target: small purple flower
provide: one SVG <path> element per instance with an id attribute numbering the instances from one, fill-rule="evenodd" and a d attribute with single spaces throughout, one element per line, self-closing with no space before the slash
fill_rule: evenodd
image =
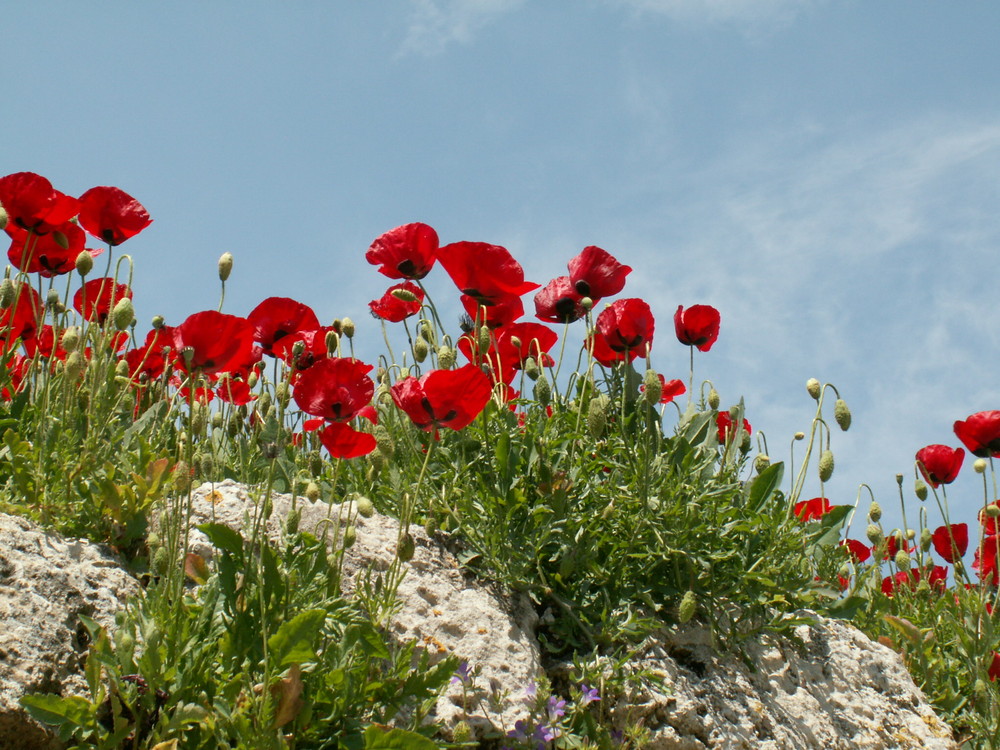
<path id="1" fill-rule="evenodd" d="M 452 685 L 460 684 L 467 685 L 471 682 L 471 670 L 467 661 L 460 662 L 460 664 L 451 680 Z"/>
<path id="2" fill-rule="evenodd" d="M 555 696 L 550 696 L 548 703 L 548 710 L 550 721 L 553 721 L 565 715 L 565 711 L 566 701 Z"/>
<path id="3" fill-rule="evenodd" d="M 527 724 L 524 720 L 519 720 L 515 722 L 514 728 L 507 733 L 507 737 L 525 741 L 528 737 Z"/>
<path id="4" fill-rule="evenodd" d="M 590 688 L 585 684 L 581 684 L 580 689 L 582 694 L 578 704 L 581 706 L 585 706 L 593 702 L 601 701 L 598 688 Z"/>
<path id="5" fill-rule="evenodd" d="M 538 746 L 539 750 L 543 750 L 546 744 L 561 736 L 561 732 L 559 728 L 553 724 L 549 726 L 541 723 L 534 731 L 533 736 L 538 742 Z"/>
<path id="6" fill-rule="evenodd" d="M 529 708 L 533 708 L 537 699 L 537 684 L 533 681 L 529 681 L 524 691 L 525 695 L 524 702 Z"/>

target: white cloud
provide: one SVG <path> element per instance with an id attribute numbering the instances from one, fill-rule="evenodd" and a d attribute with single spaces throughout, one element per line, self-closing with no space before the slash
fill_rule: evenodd
<path id="1" fill-rule="evenodd" d="M 401 54 L 435 55 L 441 53 L 451 44 L 470 44 L 482 29 L 499 17 L 512 11 L 522 5 L 524 0 L 412 0 L 412 7 L 406 37 L 402 45 Z"/>
<path id="2" fill-rule="evenodd" d="M 819 4 L 825 0 L 616 0 L 617 3 L 624 3 L 640 13 L 645 12 L 659 14 L 683 23 L 719 23 L 736 25 L 752 35 L 783 28 L 792 23 L 798 14 Z"/>

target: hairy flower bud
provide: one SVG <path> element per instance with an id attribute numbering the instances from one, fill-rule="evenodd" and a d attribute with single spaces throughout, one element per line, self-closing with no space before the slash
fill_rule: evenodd
<path id="1" fill-rule="evenodd" d="M 153 329 L 158 330 L 162 328 L 165 322 L 164 316 L 160 315 L 156 315 L 152 317 L 151 325 Z"/>
<path id="2" fill-rule="evenodd" d="M 6 228 L 9 218 L 7 211 L 0 204 L 0 231 Z"/>
<path id="3" fill-rule="evenodd" d="M 211 424 L 213 429 L 220 429 L 224 426 L 225 422 L 225 417 L 221 411 L 217 411 L 212 414 Z"/>
<path id="4" fill-rule="evenodd" d="M 989 463 L 983 458 L 978 458 L 973 462 L 973 467 L 975 472 L 981 474 L 985 472 Z"/>
<path id="5" fill-rule="evenodd" d="M 419 337 L 414 340 L 412 348 L 414 359 L 417 363 L 422 363 L 428 355 L 429 351 L 429 346 L 426 340 L 421 337 Z"/>
<path id="6" fill-rule="evenodd" d="M 712 387 L 709 392 L 708 399 L 708 406 L 712 409 L 718 409 L 720 402 L 720 396 L 716 389 Z"/>
<path id="7" fill-rule="evenodd" d="M 135 313 L 133 304 L 131 298 L 123 297 L 115 304 L 111 315 L 115 328 L 120 331 L 127 329 L 133 322 Z"/>
<path id="8" fill-rule="evenodd" d="M 831 450 L 827 449 L 822 451 L 818 463 L 819 477 L 821 482 L 829 481 L 832 476 L 834 469 L 834 455 Z"/>
<path id="9" fill-rule="evenodd" d="M 415 552 L 415 541 L 411 534 L 407 532 L 402 535 L 397 544 L 397 557 L 402 562 L 408 562 L 412 559 Z"/>
<path id="10" fill-rule="evenodd" d="M 894 559 L 896 566 L 902 570 L 905 570 L 909 568 L 911 560 L 909 553 L 904 549 L 899 549 L 896 553 Z"/>
<path id="11" fill-rule="evenodd" d="M 933 535 L 929 528 L 924 527 L 921 533 L 920 542 L 920 547 L 923 552 L 926 553 L 930 551 L 933 541 Z"/>
<path id="12" fill-rule="evenodd" d="M 588 429 L 592 437 L 597 438 L 603 434 L 607 424 L 607 410 L 610 405 L 610 398 L 604 394 L 599 394 L 592 398 L 589 403 L 587 419 Z"/>
<path id="13" fill-rule="evenodd" d="M 70 379 L 74 379 L 80 376 L 86 367 L 86 363 L 82 354 L 78 351 L 74 351 L 68 355 L 65 361 L 65 370 L 67 375 Z"/>
<path id="14" fill-rule="evenodd" d="M 455 364 L 456 358 L 455 351 L 447 345 L 443 345 L 438 348 L 437 353 L 439 367 L 442 369 L 450 369 Z"/>
<path id="15" fill-rule="evenodd" d="M 66 329 L 63 334 L 61 340 L 61 345 L 64 351 L 68 353 L 76 351 L 79 345 L 81 333 L 79 327 L 73 326 Z"/>
<path id="16" fill-rule="evenodd" d="M 533 395 L 536 401 L 542 405 L 548 405 L 551 400 L 551 385 L 545 376 L 541 377 L 535 382 L 533 390 Z"/>
<path id="17" fill-rule="evenodd" d="M 225 252 L 220 257 L 218 261 L 218 271 L 219 279 L 223 282 L 227 281 L 233 268 L 234 258 L 231 252 Z"/>
<path id="18" fill-rule="evenodd" d="M 643 382 L 643 392 L 645 400 L 649 405 L 654 406 L 659 403 L 662 392 L 663 385 L 656 371 L 652 369 L 647 369 L 644 375 Z"/>
<path id="19" fill-rule="evenodd" d="M 851 427 L 852 416 L 849 408 L 843 399 L 838 398 L 835 403 L 834 408 L 834 419 L 843 431 L 847 431 Z"/>
<path id="20" fill-rule="evenodd" d="M 472 729 L 468 721 L 462 720 L 455 724 L 452 730 L 452 739 L 454 743 L 459 744 L 468 743 L 472 737 Z"/>
<path id="21" fill-rule="evenodd" d="M 302 514 L 301 508 L 296 507 L 288 512 L 285 521 L 285 532 L 290 535 L 295 534 L 298 530 Z"/>
<path id="22" fill-rule="evenodd" d="M 423 319 L 418 325 L 418 334 L 432 347 L 436 345 L 436 338 L 433 325 L 429 320 Z"/>
<path id="23" fill-rule="evenodd" d="M 694 591 L 688 590 L 683 596 L 678 608 L 678 619 L 680 623 L 687 623 L 694 617 L 697 607 L 697 599 Z"/>
<path id="24" fill-rule="evenodd" d="M 352 339 L 355 333 L 355 325 L 352 319 L 348 317 L 344 317 L 341 321 L 341 333 L 349 339 Z"/>
<path id="25" fill-rule="evenodd" d="M 803 440 L 805 437 L 805 433 L 800 431 L 794 434 L 794 440 L 799 441 Z"/>
<path id="26" fill-rule="evenodd" d="M 477 345 L 480 353 L 485 353 L 490 349 L 491 338 L 490 329 L 485 325 L 480 327 L 477 333 Z"/>
<path id="27" fill-rule="evenodd" d="M 866 536 L 871 544 L 874 546 L 878 545 L 883 541 L 884 537 L 882 530 L 878 525 L 873 523 L 868 525 L 866 532 Z"/>
<path id="28" fill-rule="evenodd" d="M 882 511 L 880 505 L 875 501 L 873 501 L 870 506 L 870 509 L 868 515 L 869 520 L 876 523 L 881 519 L 882 515 Z"/>
<path id="29" fill-rule="evenodd" d="M 537 380 L 541 373 L 541 371 L 534 357 L 527 357 L 524 363 L 523 371 L 531 380 Z"/>
<path id="30" fill-rule="evenodd" d="M 59 291 L 51 287 L 46 294 L 45 304 L 45 308 L 54 310 L 58 312 L 61 305 Z"/>
<path id="31" fill-rule="evenodd" d="M 123 378 L 127 378 L 129 374 L 129 367 L 128 362 L 123 359 L 117 362 L 115 369 L 116 376 Z"/>
<path id="32" fill-rule="evenodd" d="M 374 435 L 376 442 L 377 450 L 387 457 L 391 457 L 394 452 L 394 442 L 389 431 L 385 426 L 380 424 L 375 426 L 374 431 Z"/>
<path id="33" fill-rule="evenodd" d="M 915 481 L 914 489 L 915 493 L 919 500 L 923 501 L 927 499 L 928 493 L 928 488 L 925 482 L 918 478 Z"/>
<path id="34" fill-rule="evenodd" d="M 16 290 L 13 281 L 9 278 L 4 278 L 0 283 L 0 308 L 6 309 L 11 307 L 14 303 L 16 295 Z"/>
<path id="35" fill-rule="evenodd" d="M 350 548 L 355 544 L 357 536 L 356 527 L 352 524 L 346 526 L 344 531 L 343 544 L 344 548 Z"/>
<path id="36" fill-rule="evenodd" d="M 360 496 L 355 500 L 355 504 L 358 514 L 365 518 L 371 518 L 374 514 L 375 510 L 372 501 L 368 498 L 364 496 Z"/>
<path id="37" fill-rule="evenodd" d="M 764 454 L 758 454 L 754 460 L 754 467 L 758 474 L 760 473 L 770 465 L 770 459 L 768 455 Z"/>
<path id="38" fill-rule="evenodd" d="M 78 274 L 82 277 L 87 276 L 93 268 L 94 262 L 93 256 L 88 251 L 84 250 L 78 254 L 75 260 L 75 267 Z"/>
<path id="39" fill-rule="evenodd" d="M 309 501 L 314 502 L 318 501 L 321 495 L 321 487 L 315 482 L 310 480 L 307 484 L 303 494 Z"/>
<path id="40" fill-rule="evenodd" d="M 327 332 L 325 339 L 325 343 L 328 354 L 332 356 L 335 354 L 339 347 L 339 334 L 335 331 L 332 330 Z"/>
<path id="41" fill-rule="evenodd" d="M 815 378 L 811 378 L 807 380 L 806 387 L 807 392 L 813 399 L 818 400 L 821 394 L 821 383 Z"/>
<path id="42" fill-rule="evenodd" d="M 154 554 L 151 566 L 152 570 L 155 575 L 163 576 L 167 573 L 170 563 L 170 554 L 166 547 L 159 547 Z"/>
<path id="43" fill-rule="evenodd" d="M 406 302 L 419 302 L 419 297 L 409 290 L 405 288 L 398 288 L 393 290 L 389 293 L 398 300 Z"/>

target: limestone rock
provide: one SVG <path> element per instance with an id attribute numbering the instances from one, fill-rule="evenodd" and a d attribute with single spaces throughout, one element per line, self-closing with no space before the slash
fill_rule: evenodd
<path id="1" fill-rule="evenodd" d="M 17 701 L 26 693 L 87 694 L 87 689 L 82 670 L 88 643 L 87 634 L 79 619 L 81 614 L 91 617 L 105 626 L 113 626 L 115 613 L 122 608 L 125 598 L 139 589 L 137 583 L 103 547 L 85 541 L 66 540 L 40 530 L 27 520 L 0 513 L 0 748 L 7 750 L 37 750 L 61 747 L 51 732 L 28 717 Z"/>

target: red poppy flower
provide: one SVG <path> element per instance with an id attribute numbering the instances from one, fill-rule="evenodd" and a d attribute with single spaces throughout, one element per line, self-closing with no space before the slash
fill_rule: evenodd
<path id="1" fill-rule="evenodd" d="M 66 222 L 47 234 L 39 235 L 9 225 L 7 229 L 12 241 L 8 253 L 8 259 L 13 266 L 26 273 L 39 273 L 46 278 L 67 273 L 74 270 L 77 256 L 84 250 L 85 234 L 79 226 L 72 222 Z M 102 250 L 88 250 L 95 258 Z"/>
<path id="2" fill-rule="evenodd" d="M 463 294 L 460 299 L 466 312 L 472 320 L 493 329 L 509 325 L 524 315 L 523 304 L 519 296 L 504 296 L 495 298 L 487 303 L 469 295 Z"/>
<path id="3" fill-rule="evenodd" d="M 319 361 L 302 373 L 295 386 L 293 396 L 300 409 L 308 414 L 336 422 L 346 422 L 358 416 L 371 402 L 374 392 L 374 383 L 368 375 L 373 366 L 351 358 L 327 358 Z"/>
<path id="4" fill-rule="evenodd" d="M 411 376 L 398 381 L 391 387 L 391 396 L 398 407 L 403 410 L 415 425 L 425 431 L 445 427 L 455 430 L 461 430 L 473 421 L 485 407 L 491 397 L 492 387 L 489 378 L 473 363 L 454 370 L 434 370 L 422 376 L 419 380 Z"/>
<path id="5" fill-rule="evenodd" d="M 35 337 L 43 312 L 41 301 L 39 296 L 32 286 L 22 281 L 15 284 L 15 304 L 9 308 L 0 308 L 0 340 L 10 343 L 17 338 L 24 342 Z"/>
<path id="6" fill-rule="evenodd" d="M 721 318 L 720 314 L 714 307 L 706 305 L 694 305 L 686 309 L 679 305 L 674 317 L 675 329 L 678 340 L 683 344 L 695 346 L 702 351 L 709 351 L 718 338 Z"/>
<path id="7" fill-rule="evenodd" d="M 686 386 L 682 380 L 676 379 L 666 381 L 662 374 L 656 373 L 661 383 L 661 394 L 659 404 L 666 404 L 672 402 L 676 397 L 686 393 Z M 640 386 L 640 391 L 645 391 L 645 386 Z"/>
<path id="8" fill-rule="evenodd" d="M 369 308 L 374 316 L 390 322 L 399 322 L 419 312 L 422 306 L 425 295 L 424 291 L 418 286 L 408 281 L 389 287 L 380 299 L 369 302 Z M 401 289 L 417 299 L 404 299 L 393 293 Z"/>
<path id="9" fill-rule="evenodd" d="M 803 522 L 814 520 L 818 520 L 831 511 L 832 507 L 828 499 L 824 497 L 818 497 L 807 500 L 800 501 L 795 504 L 793 512 L 798 519 Z"/>
<path id="10" fill-rule="evenodd" d="M 655 322 L 651 311 L 647 303 L 638 298 L 629 298 L 615 301 L 598 315 L 595 324 L 596 330 L 602 334 L 609 348 L 616 352 L 635 352 L 637 356 L 646 356 L 653 341 Z"/>
<path id="11" fill-rule="evenodd" d="M 957 477 L 964 460 L 964 451 L 961 447 L 953 449 L 945 445 L 934 444 L 924 447 L 916 453 L 916 461 L 921 473 L 929 484 L 935 488 L 942 484 L 949 484 Z"/>
<path id="12" fill-rule="evenodd" d="M 595 301 L 618 293 L 624 288 L 626 276 L 632 271 L 631 267 L 622 264 L 604 250 L 595 246 L 588 246 L 568 263 L 569 278 L 574 288 L 580 295 L 589 297 Z"/>
<path id="13" fill-rule="evenodd" d="M 555 323 L 570 323 L 585 317 L 586 309 L 581 305 L 582 295 L 578 293 L 569 276 L 561 276 L 552 280 L 534 296 L 536 316 L 543 321 Z"/>
<path id="14" fill-rule="evenodd" d="M 260 344 L 264 352 L 270 356 L 274 356 L 273 345 L 284 336 L 300 331 L 320 329 L 320 322 L 313 310 L 307 305 L 286 297 L 271 297 L 264 300 L 249 313 L 247 319 L 254 330 L 254 340 Z"/>
<path id="15" fill-rule="evenodd" d="M 329 354 L 326 341 L 328 333 L 335 330 L 331 327 L 323 327 L 313 330 L 295 332 L 282 337 L 273 344 L 273 355 L 282 360 L 289 366 L 295 365 L 296 372 L 293 377 L 293 383 L 297 381 L 300 372 L 312 366 L 316 361 L 327 358 Z M 303 346 L 302 352 L 296 357 L 294 353 L 295 346 L 298 342 L 302 342 Z"/>
<path id="16" fill-rule="evenodd" d="M 19 172 L 0 177 L 0 201 L 13 225 L 24 230 L 31 230 L 36 234 L 46 234 L 55 227 L 65 223 L 79 213 L 79 201 L 56 190 L 46 178 L 31 172 Z"/>
<path id="17" fill-rule="evenodd" d="M 725 443 L 733 426 L 732 419 L 728 411 L 718 412 L 717 418 L 718 436 L 719 443 Z M 744 418 L 743 423 L 743 429 L 747 435 L 752 434 L 752 427 L 748 421 Z"/>
<path id="18" fill-rule="evenodd" d="M 884 577 L 881 585 L 882 593 L 889 597 L 893 597 L 897 588 L 906 585 L 912 590 L 920 582 L 920 573 L 918 569 L 907 570 L 899 571 L 892 576 Z"/>
<path id="19" fill-rule="evenodd" d="M 626 361 L 630 362 L 639 356 L 639 352 L 635 350 L 629 350 L 626 352 L 619 352 L 614 350 L 609 346 L 605 337 L 599 331 L 595 331 L 585 340 L 585 346 L 588 352 L 590 352 L 595 361 L 606 367 L 611 367 L 620 362 Z"/>
<path id="20" fill-rule="evenodd" d="M 939 592 L 944 592 L 946 585 L 948 573 L 948 567 L 935 565 L 929 574 L 927 580 L 931 588 Z"/>
<path id="21" fill-rule="evenodd" d="M 986 536 L 975 552 L 972 568 L 977 571 L 980 579 L 991 585 L 997 585 L 1000 581 L 1000 573 L 997 566 L 998 536 Z"/>
<path id="22" fill-rule="evenodd" d="M 73 306 L 75 310 L 88 320 L 103 325 L 116 304 L 122 299 L 132 299 L 133 295 L 132 290 L 125 284 L 117 284 L 113 278 L 105 277 L 88 281 L 79 288 L 73 297 Z"/>
<path id="23" fill-rule="evenodd" d="M 147 211 L 138 201 L 117 187 L 99 186 L 87 190 L 80 198 L 79 222 L 86 231 L 109 245 L 116 246 L 141 232 L 152 223 Z"/>
<path id="24" fill-rule="evenodd" d="M 59 360 L 65 360 L 67 356 L 67 352 L 62 348 L 61 343 L 55 340 L 55 331 L 51 325 L 47 324 L 36 330 L 36 335 L 31 339 L 24 342 L 25 352 L 29 357 L 33 357 L 37 355 L 44 358 L 53 358 Z"/>
<path id="25" fill-rule="evenodd" d="M 372 452 L 378 447 L 373 435 L 356 430 L 348 424 L 339 422 L 330 422 L 319 434 L 320 441 L 332 457 L 347 459 L 363 456 Z"/>
<path id="26" fill-rule="evenodd" d="M 521 369 L 529 357 L 534 358 L 540 366 L 553 366 L 555 361 L 547 354 L 558 341 L 556 332 L 543 325 L 532 322 L 520 322 L 503 327 L 497 336 L 496 343 L 497 356 L 501 365 Z"/>
<path id="27" fill-rule="evenodd" d="M 378 271 L 389 278 L 418 280 L 424 278 L 434 265 L 439 244 L 438 235 L 432 227 L 422 223 L 410 223 L 391 230 L 378 237 L 372 244 L 366 254 L 366 260 L 373 265 L 381 265 Z"/>
<path id="28" fill-rule="evenodd" d="M 437 252 L 437 258 L 456 285 L 463 293 L 473 298 L 480 304 L 489 305 L 509 297 L 517 297 L 538 288 L 538 284 L 525 281 L 522 267 L 504 247 L 481 242 L 458 242 L 441 247 Z"/>
<path id="29" fill-rule="evenodd" d="M 173 348 L 177 355 L 177 366 L 185 372 L 198 371 L 206 375 L 237 370 L 246 366 L 253 358 L 253 341 L 254 329 L 245 318 L 222 313 L 212 310 L 192 314 L 173 330 Z"/>
<path id="30" fill-rule="evenodd" d="M 895 535 L 891 535 L 886 538 L 886 551 L 883 559 L 888 560 L 894 558 L 900 548 Z M 909 554 L 913 554 L 916 550 L 916 546 L 911 544 L 909 545 L 904 545 Z"/>
<path id="31" fill-rule="evenodd" d="M 850 556 L 854 562 L 859 564 L 865 562 L 870 558 L 872 553 L 870 548 L 866 544 L 854 539 L 845 539 L 840 542 L 840 544 Z"/>
<path id="32" fill-rule="evenodd" d="M 964 421 L 955 421 L 954 426 L 954 431 L 956 435 L 970 452 L 979 457 L 1000 457 L 1000 411 L 994 410 L 976 413 L 971 415 Z"/>
<path id="33" fill-rule="evenodd" d="M 128 366 L 130 379 L 136 383 L 143 383 L 155 380 L 162 375 L 166 367 L 167 361 L 163 354 L 163 346 L 151 345 L 145 345 L 131 350 L 125 353 L 122 358 Z"/>
<path id="34" fill-rule="evenodd" d="M 1000 501 L 996 501 L 983 508 L 978 511 L 978 519 L 983 530 L 983 534 L 987 536 L 998 534 L 998 528 L 997 517 L 991 516 L 988 511 L 991 507 L 995 511 L 1000 510 Z"/>
<path id="35" fill-rule="evenodd" d="M 990 664 L 987 670 L 987 675 L 991 681 L 995 681 L 1000 678 L 1000 652 L 993 651 Z"/>
<path id="36" fill-rule="evenodd" d="M 216 395 L 223 401 L 229 403 L 239 406 L 249 404 L 257 398 L 252 392 L 249 385 L 246 380 L 229 375 L 220 378 L 215 391 Z"/>
<path id="37" fill-rule="evenodd" d="M 932 534 L 933 545 L 938 554 L 947 562 L 953 564 L 961 560 L 967 551 L 969 539 L 968 532 L 968 525 L 963 523 L 946 526 L 940 526 Z"/>

